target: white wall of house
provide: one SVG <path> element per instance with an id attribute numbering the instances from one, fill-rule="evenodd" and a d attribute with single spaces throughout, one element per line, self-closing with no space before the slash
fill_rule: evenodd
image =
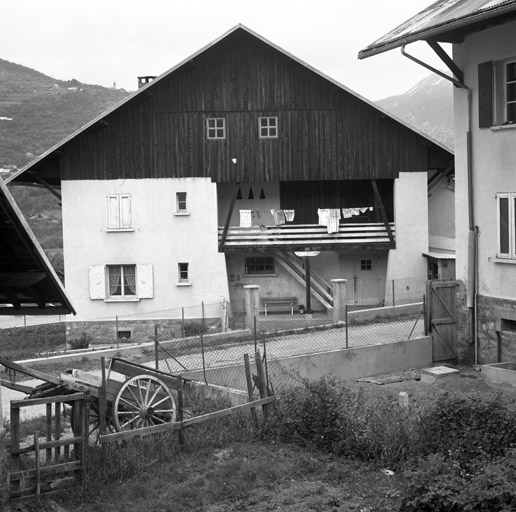
<path id="1" fill-rule="evenodd" d="M 184 307 L 219 302 L 221 296 L 229 297 L 228 283 L 224 255 L 218 252 L 217 228 L 217 186 L 208 178 L 187 178 L 181 179 L 98 180 L 62 181 L 64 259 L 67 289 L 78 313 L 74 320 L 112 319 L 116 316 L 138 315 Z M 133 265 L 148 265 L 143 270 L 152 269 L 152 279 L 147 278 L 146 287 L 151 286 L 152 298 L 109 299 L 109 285 L 104 286 L 106 298 L 90 299 L 91 285 L 90 266 Z M 131 210 L 131 230 L 108 230 L 108 208 L 107 195 L 130 194 Z M 186 212 L 176 213 L 176 192 L 186 192 L 187 204 Z M 188 263 L 188 282 L 179 282 L 178 263 Z M 101 293 L 102 285 L 96 291 Z"/>
<path id="2" fill-rule="evenodd" d="M 424 292 L 424 281 L 427 275 L 427 262 L 422 253 L 428 251 L 428 225 L 427 173 L 423 172 L 414 172 L 412 173 L 400 173 L 394 184 L 394 209 L 396 248 L 389 250 L 386 279 L 388 288 L 393 280 L 407 280 L 407 286 L 411 286 L 408 281 L 413 280 L 413 286 L 417 287 L 417 291 L 413 289 L 406 291 L 422 296 Z"/>
<path id="3" fill-rule="evenodd" d="M 489 61 L 512 58 L 516 59 L 516 22 L 512 21 L 468 36 L 463 43 L 454 47 L 454 58 L 464 73 L 465 84 L 473 89 L 471 125 L 472 129 L 472 161 L 474 208 L 474 222 L 479 228 L 479 252 L 478 257 L 479 293 L 484 296 L 514 299 L 516 286 L 516 260 L 497 259 L 497 207 L 496 194 L 503 192 L 516 192 L 516 125 L 480 129 L 478 119 L 478 64 Z M 468 233 L 469 229 L 468 208 L 467 156 L 466 135 L 468 116 L 468 104 L 466 91 L 454 87 L 455 119 L 456 209 L 457 278 L 463 280 L 468 287 Z"/>
<path id="4" fill-rule="evenodd" d="M 444 178 L 431 189 L 428 196 L 429 242 L 429 250 L 453 251 L 455 247 L 455 202 L 454 181 Z"/>

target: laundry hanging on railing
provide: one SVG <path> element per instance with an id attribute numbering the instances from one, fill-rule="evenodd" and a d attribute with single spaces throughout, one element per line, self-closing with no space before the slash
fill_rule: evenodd
<path id="1" fill-rule="evenodd" d="M 285 224 L 286 220 L 286 216 L 285 215 L 284 210 L 276 209 L 271 209 L 271 213 L 273 217 L 274 223 L 276 226 L 280 225 Z"/>
<path id="2" fill-rule="evenodd" d="M 319 225 L 325 225 L 327 228 L 327 232 L 330 233 L 339 232 L 339 223 L 341 216 L 340 209 L 318 209 Z"/>
<path id="3" fill-rule="evenodd" d="M 346 208 L 342 208 L 342 214 L 344 219 L 359 215 L 366 212 L 367 211 L 372 211 L 373 207 L 369 206 L 369 207 Z"/>
<path id="4" fill-rule="evenodd" d="M 240 210 L 240 227 L 252 227 L 252 210 Z"/>
<path id="5" fill-rule="evenodd" d="M 294 219 L 295 214 L 295 210 L 293 209 L 286 209 L 282 211 L 284 211 L 285 217 L 287 222 L 292 222 Z"/>

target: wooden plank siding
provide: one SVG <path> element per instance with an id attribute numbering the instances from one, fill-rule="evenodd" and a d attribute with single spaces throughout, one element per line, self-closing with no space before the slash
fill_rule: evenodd
<path id="1" fill-rule="evenodd" d="M 97 123 L 69 140 L 60 149 L 59 168 L 52 168 L 65 180 L 130 178 L 209 177 L 218 182 L 316 181 L 321 180 L 394 179 L 401 172 L 426 171 L 430 168 L 446 169 L 453 157 L 450 153 L 379 110 L 366 101 L 240 27 L 190 60 L 151 84 L 105 116 L 106 125 Z M 278 116 L 279 135 L 277 139 L 259 139 L 257 118 L 261 116 Z M 206 117 L 224 117 L 226 121 L 226 140 L 206 140 Z M 231 163 L 232 157 L 237 159 L 236 166 Z"/>

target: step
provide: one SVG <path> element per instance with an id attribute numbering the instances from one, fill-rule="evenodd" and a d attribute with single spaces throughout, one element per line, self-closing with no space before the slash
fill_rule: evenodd
<path id="1" fill-rule="evenodd" d="M 437 366 L 432 368 L 422 369 L 421 372 L 421 376 L 420 381 L 426 383 L 441 383 L 460 378 L 460 371 L 456 369 L 451 368 L 444 366 Z"/>

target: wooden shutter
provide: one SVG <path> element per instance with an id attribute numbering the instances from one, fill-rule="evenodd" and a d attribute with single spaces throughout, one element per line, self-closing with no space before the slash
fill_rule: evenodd
<path id="1" fill-rule="evenodd" d="M 479 121 L 479 128 L 487 128 L 493 126 L 493 98 L 494 100 L 493 91 L 493 61 L 485 62 L 478 65 L 478 99 Z"/>
<path id="2" fill-rule="evenodd" d="M 120 195 L 120 211 L 121 221 L 120 228 L 132 228 L 131 209 L 131 195 Z"/>
<path id="3" fill-rule="evenodd" d="M 102 300 L 106 298 L 105 266 L 101 265 L 89 266 L 89 279 L 90 299 L 95 300 Z"/>
<path id="4" fill-rule="evenodd" d="M 120 228 L 119 205 L 119 199 L 117 195 L 112 195 L 107 197 L 108 203 L 108 229 L 116 229 Z"/>
<path id="5" fill-rule="evenodd" d="M 137 267 L 137 290 L 138 298 L 153 298 L 153 269 L 152 265 L 144 264 L 138 264 Z"/>

